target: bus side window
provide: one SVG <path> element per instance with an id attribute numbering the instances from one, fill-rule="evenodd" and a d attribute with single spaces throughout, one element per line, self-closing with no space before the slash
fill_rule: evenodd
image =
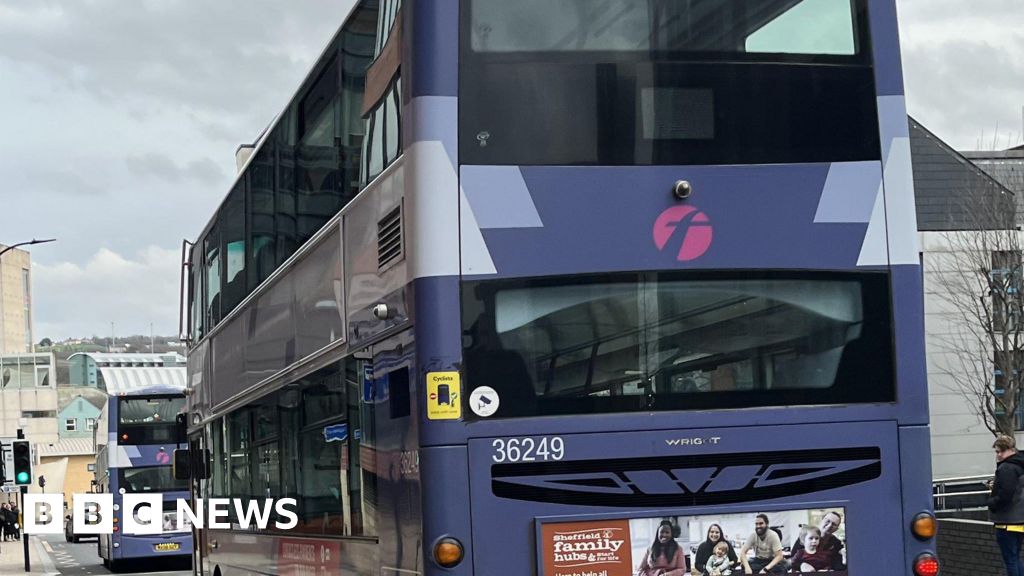
<path id="1" fill-rule="evenodd" d="M 409 416 L 411 412 L 410 399 L 409 376 L 409 370 L 406 366 L 402 368 L 391 372 L 388 374 L 390 390 L 390 406 L 389 411 L 391 419 Z"/>

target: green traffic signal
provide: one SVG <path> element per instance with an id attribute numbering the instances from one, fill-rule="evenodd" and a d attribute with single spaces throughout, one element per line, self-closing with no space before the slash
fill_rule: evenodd
<path id="1" fill-rule="evenodd" d="M 32 475 L 31 471 L 32 465 L 32 459 L 30 443 L 25 440 L 17 440 L 12 443 L 13 469 L 15 484 L 20 485 L 27 485 L 31 483 Z"/>

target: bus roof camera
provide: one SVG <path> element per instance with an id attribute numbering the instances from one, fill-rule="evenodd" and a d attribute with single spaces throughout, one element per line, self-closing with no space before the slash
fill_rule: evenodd
<path id="1" fill-rule="evenodd" d="M 686 180 L 678 180 L 673 187 L 673 193 L 676 198 L 680 200 L 686 200 L 691 196 L 693 191 L 691 183 Z"/>

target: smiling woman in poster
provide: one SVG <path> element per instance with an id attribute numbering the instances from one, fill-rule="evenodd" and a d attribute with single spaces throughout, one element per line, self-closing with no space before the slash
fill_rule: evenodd
<path id="1" fill-rule="evenodd" d="M 685 576 L 687 573 L 682 549 L 673 537 L 673 528 L 671 522 L 664 519 L 659 525 L 657 536 L 644 558 L 639 567 L 638 576 Z"/>
<path id="2" fill-rule="evenodd" d="M 709 576 L 705 569 L 708 561 L 714 554 L 714 549 L 717 544 L 724 542 L 728 548 L 727 551 L 727 556 L 730 561 L 730 566 L 735 564 L 738 560 L 730 542 L 724 538 L 724 533 L 720 525 L 716 523 L 710 525 L 707 532 L 706 540 L 699 545 L 694 556 L 692 571 L 693 576 Z"/>

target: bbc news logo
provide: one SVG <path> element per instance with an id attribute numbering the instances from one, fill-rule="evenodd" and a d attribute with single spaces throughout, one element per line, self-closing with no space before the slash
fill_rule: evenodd
<path id="1" fill-rule="evenodd" d="M 233 510 L 236 523 L 244 530 L 251 526 L 266 530 L 275 516 L 274 527 L 281 530 L 293 529 L 298 523 L 296 499 L 290 498 L 264 501 L 221 498 L 197 499 L 195 508 L 186 500 L 176 498 L 174 511 L 165 511 L 162 493 L 147 494 L 123 494 L 119 505 L 115 505 L 112 494 L 74 494 L 71 514 L 74 533 L 82 535 L 112 534 L 116 532 L 129 535 L 155 535 L 187 531 L 190 527 L 220 529 L 231 529 L 233 524 L 226 521 Z M 28 534 L 63 534 L 63 496 L 59 494 L 24 494 L 24 532 Z"/>

